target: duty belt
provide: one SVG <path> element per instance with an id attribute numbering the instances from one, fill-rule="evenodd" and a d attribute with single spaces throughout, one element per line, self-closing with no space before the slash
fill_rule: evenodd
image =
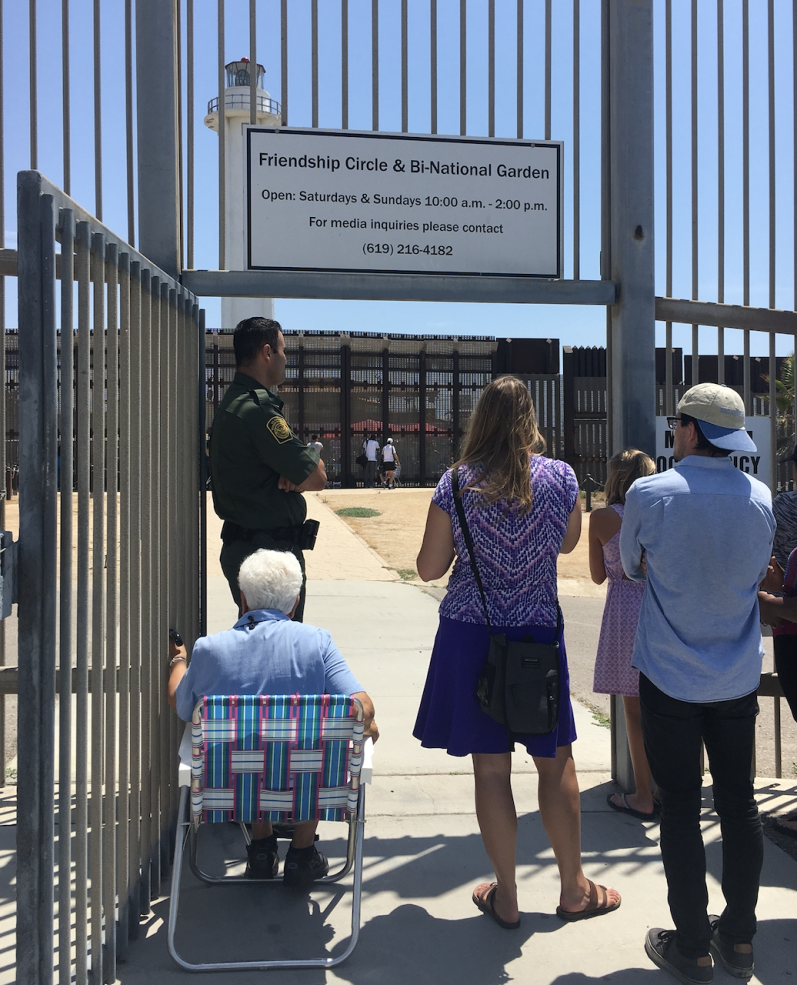
<path id="1" fill-rule="evenodd" d="M 266 529 L 253 529 L 244 527 L 231 521 L 225 521 L 222 527 L 221 538 L 224 543 L 239 540 L 252 543 L 259 547 L 270 549 L 280 549 L 278 544 L 286 544 L 297 547 L 303 550 L 310 550 L 314 548 L 317 532 L 320 525 L 318 521 L 308 520 L 302 524 Z"/>

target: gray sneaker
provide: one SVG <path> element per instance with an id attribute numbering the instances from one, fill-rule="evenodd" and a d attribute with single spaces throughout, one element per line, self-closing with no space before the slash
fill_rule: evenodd
<path id="1" fill-rule="evenodd" d="M 681 954 L 675 943 L 676 931 L 653 928 L 648 931 L 645 942 L 645 950 L 649 958 L 659 967 L 669 972 L 684 985 L 710 985 L 713 981 L 713 964 L 709 955 L 699 959 L 690 959 Z"/>
<path id="2" fill-rule="evenodd" d="M 711 949 L 714 954 L 722 963 L 725 969 L 730 975 L 742 979 L 749 979 L 754 974 L 754 959 L 752 949 L 748 952 L 740 952 L 736 950 L 737 944 L 729 941 L 720 934 L 718 927 L 720 918 L 716 915 L 709 915 L 712 932 Z"/>

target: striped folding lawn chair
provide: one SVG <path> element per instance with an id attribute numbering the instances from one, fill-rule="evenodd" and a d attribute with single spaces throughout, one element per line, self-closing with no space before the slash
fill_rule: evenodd
<path id="1" fill-rule="evenodd" d="M 344 695 L 215 696 L 206 697 L 195 706 L 191 726 L 190 789 L 186 765 L 181 766 L 181 795 L 173 871 L 168 933 L 168 949 L 177 963 L 186 970 L 202 971 L 318 967 L 331 967 L 344 961 L 353 951 L 359 936 L 363 858 L 364 788 L 360 781 L 363 756 L 363 708 L 358 699 Z M 245 824 L 265 821 L 294 823 L 311 820 L 344 821 L 349 825 L 346 861 L 338 870 L 315 882 L 325 884 L 339 881 L 354 868 L 351 935 L 345 951 L 333 958 L 202 963 L 189 963 L 176 952 L 175 941 L 182 863 L 187 842 L 190 869 L 200 879 L 209 883 L 253 883 L 244 876 L 210 876 L 201 869 L 197 859 L 197 830 L 202 823 L 239 822 L 248 846 L 251 838 Z M 279 887 L 282 880 L 255 880 Z"/>

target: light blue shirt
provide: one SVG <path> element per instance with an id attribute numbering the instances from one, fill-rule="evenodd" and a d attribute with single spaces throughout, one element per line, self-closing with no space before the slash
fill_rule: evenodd
<path id="1" fill-rule="evenodd" d="M 195 643 L 190 664 L 176 691 L 176 709 L 181 720 L 190 721 L 196 704 L 202 697 L 215 694 L 261 695 L 268 694 L 353 694 L 364 690 L 349 669 L 344 658 L 326 630 L 291 621 L 282 611 L 260 609 L 248 612 L 238 620 L 232 629 L 198 639 Z"/>
<path id="2" fill-rule="evenodd" d="M 648 579 L 635 640 L 632 664 L 670 697 L 689 702 L 714 702 L 742 697 L 758 688 L 763 653 L 756 593 L 769 563 L 775 527 L 769 490 L 763 483 L 735 468 L 730 459 L 691 455 L 683 459 L 674 469 L 637 480 L 628 491 L 620 536 L 621 563 L 629 579 L 644 581 L 640 560 L 644 549 Z"/>

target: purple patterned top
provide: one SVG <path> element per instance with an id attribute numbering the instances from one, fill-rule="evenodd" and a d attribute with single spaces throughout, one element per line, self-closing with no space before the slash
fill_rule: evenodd
<path id="1" fill-rule="evenodd" d="M 492 625 L 505 627 L 529 625 L 554 626 L 557 620 L 557 559 L 566 530 L 568 518 L 578 498 L 578 483 L 572 468 L 562 461 L 535 455 L 531 461 L 530 472 L 533 494 L 532 509 L 523 517 L 514 510 L 505 515 L 505 502 L 499 502 L 484 508 L 478 508 L 479 493 L 467 490 L 462 501 L 476 552 L 476 557 Z M 470 567 L 467 549 L 456 514 L 451 485 L 451 473 L 449 469 L 441 479 L 432 497 L 433 502 L 450 515 L 457 557 L 449 580 L 448 591 L 440 606 L 439 615 L 467 623 L 486 624 L 477 586 Z M 477 473 L 472 466 L 460 466 L 460 489 Z"/>

